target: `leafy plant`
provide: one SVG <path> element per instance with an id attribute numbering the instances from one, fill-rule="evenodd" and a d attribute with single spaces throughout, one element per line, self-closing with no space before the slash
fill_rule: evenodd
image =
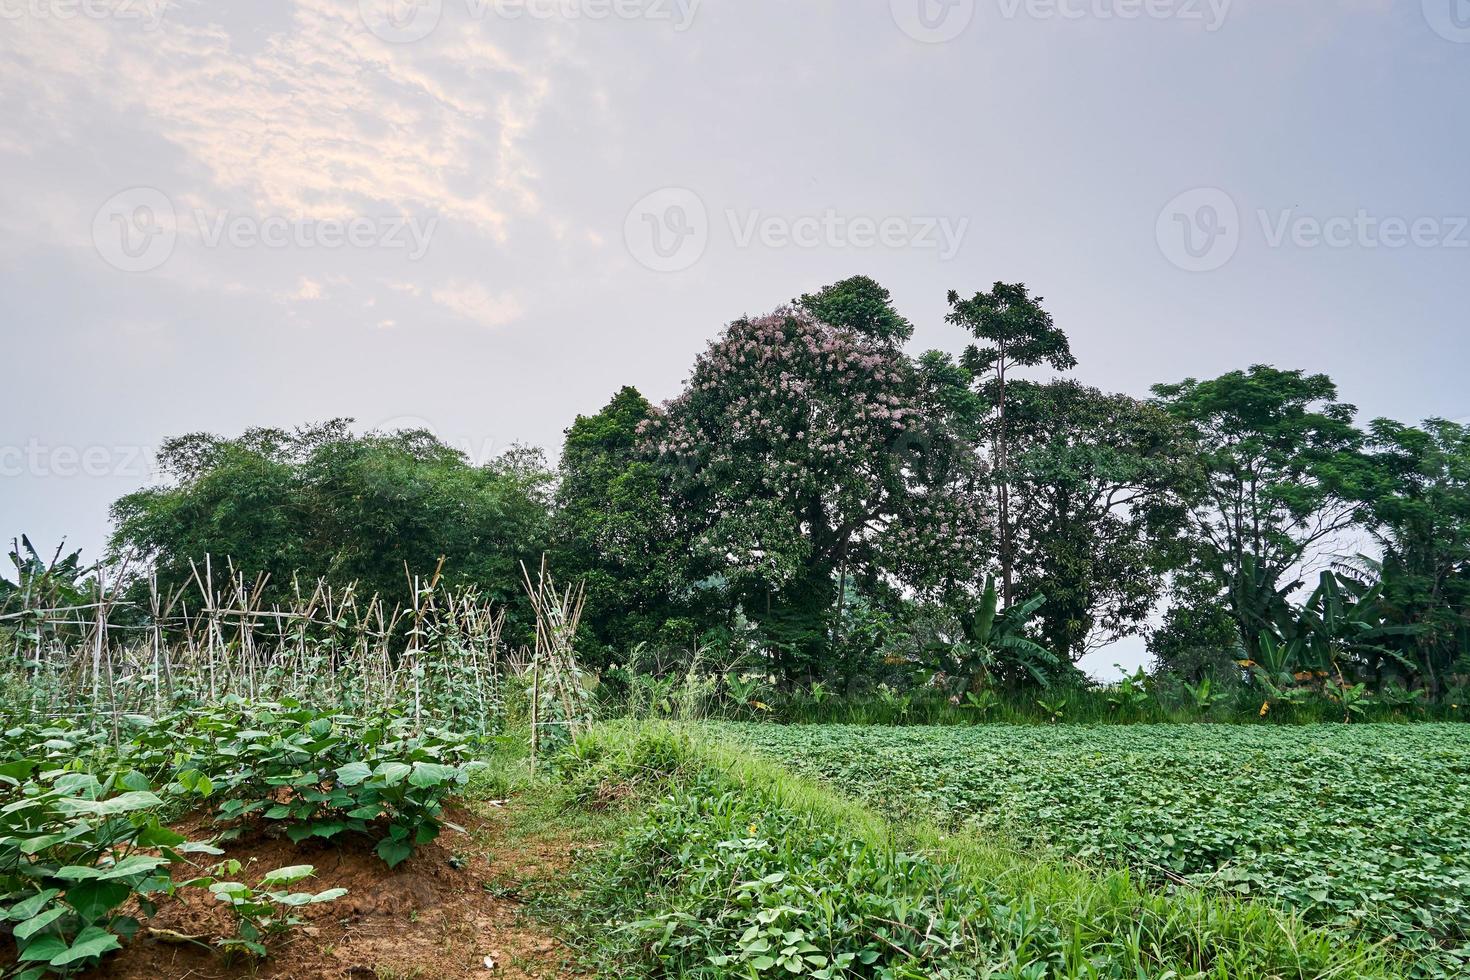
<path id="1" fill-rule="evenodd" d="M 216 899 L 227 907 L 236 921 L 236 936 L 219 939 L 216 944 L 228 953 L 243 952 L 262 959 L 269 954 L 268 943 L 302 922 L 294 911 L 304 906 L 333 901 L 349 893 L 346 888 L 334 888 L 315 893 L 284 890 L 312 876 L 316 869 L 309 864 L 280 868 L 266 873 L 254 887 L 232 880 L 218 880 L 218 876 L 235 877 L 243 869 L 240 861 L 232 859 L 219 864 L 210 877 L 197 878 L 187 882 L 186 886 L 206 886 Z"/>
<path id="2" fill-rule="evenodd" d="M 1044 712 L 1049 722 L 1058 724 L 1063 718 L 1068 701 L 1067 697 L 1052 697 L 1051 699 L 1043 698 L 1037 698 L 1036 703 Z"/>
<path id="3" fill-rule="evenodd" d="M 92 966 L 139 928 L 138 918 L 121 910 L 131 898 L 144 916 L 153 914 L 156 896 L 172 890 L 169 866 L 185 861 L 184 853 L 214 851 L 206 845 L 189 844 L 183 836 L 161 825 L 156 812 L 164 803 L 135 772 L 118 773 L 101 780 L 92 774 L 64 769 L 44 769 L 37 759 L 14 759 L 0 767 L 0 878 L 0 919 L 13 921 L 20 977 L 31 980 L 53 973 L 68 975 Z"/>

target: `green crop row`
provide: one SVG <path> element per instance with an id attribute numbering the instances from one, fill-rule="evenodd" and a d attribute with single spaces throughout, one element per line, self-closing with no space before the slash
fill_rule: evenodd
<path id="1" fill-rule="evenodd" d="M 571 921 L 574 938 L 603 976 L 718 978 L 997 978 L 1091 980 L 1376 977 L 1405 976 L 1403 963 L 1386 950 L 1309 927 L 1277 907 L 1194 891 L 1165 895 L 1141 886 L 1126 870 L 1095 872 L 950 835 L 923 821 L 896 821 L 725 742 L 711 744 L 697 728 L 615 722 L 585 733 L 557 762 L 563 805 L 598 810 L 610 800 L 634 800 L 604 836 L 611 841 L 580 866 L 561 911 Z"/>
<path id="2" fill-rule="evenodd" d="M 1091 726 L 874 729 L 861 727 L 723 725 L 721 734 L 893 814 L 921 817 L 1040 853 L 1075 857 L 1093 865 L 1125 866 L 1158 887 L 1203 889 L 1283 902 L 1307 920 L 1350 935 L 1415 952 L 1428 972 L 1455 975 L 1470 962 L 1470 731 L 1459 725 L 1314 726 L 1254 729 L 1231 726 Z"/>

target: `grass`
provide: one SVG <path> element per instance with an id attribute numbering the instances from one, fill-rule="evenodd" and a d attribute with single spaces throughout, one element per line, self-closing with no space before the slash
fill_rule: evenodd
<path id="1" fill-rule="evenodd" d="M 929 821 L 897 823 L 861 803 L 687 725 L 612 722 L 587 733 L 558 763 L 561 781 L 552 794 L 562 808 L 597 809 L 611 799 L 645 801 L 625 815 L 613 843 L 584 864 L 575 883 L 576 899 L 560 906 L 578 939 L 609 975 L 711 977 L 776 975 L 918 977 L 1392 977 L 1409 975 L 1408 965 L 1389 950 L 1311 928 L 1291 913 L 1265 902 L 1246 902 L 1187 889 L 1162 894 L 1122 869 L 1099 870 L 1018 850 L 999 840 L 951 834 Z"/>

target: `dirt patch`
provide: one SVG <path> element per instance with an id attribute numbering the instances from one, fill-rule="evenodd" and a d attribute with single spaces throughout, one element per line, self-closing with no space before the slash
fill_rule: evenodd
<path id="1" fill-rule="evenodd" d="M 206 942 L 233 932 L 232 917 L 202 888 L 165 902 L 130 944 L 86 977 L 125 980 L 199 980 L 252 977 L 304 980 L 434 980 L 438 978 L 554 978 L 580 975 L 570 964 L 570 951 L 525 914 L 518 897 L 522 884 L 563 870 L 570 861 L 571 843 L 551 836 L 513 836 L 506 833 L 512 817 L 510 810 L 479 806 L 474 811 L 452 806 L 444 816 L 467 830 L 465 834 L 449 829 L 392 871 L 373 853 L 373 842 L 360 835 L 300 844 L 256 830 L 222 846 L 230 857 L 251 863 L 239 878 L 253 883 L 266 871 L 293 864 L 314 864 L 317 875 L 297 889 L 349 888 L 346 898 L 300 910 L 306 924 L 279 940 L 270 958 L 257 964 L 242 958 L 228 963 L 217 951 L 167 938 L 169 933 L 205 937 Z M 195 822 L 178 827 L 198 840 L 209 836 L 208 826 Z"/>

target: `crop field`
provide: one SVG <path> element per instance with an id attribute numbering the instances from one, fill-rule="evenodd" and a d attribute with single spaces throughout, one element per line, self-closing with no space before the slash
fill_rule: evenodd
<path id="1" fill-rule="evenodd" d="M 1456 725 L 1382 725 L 1257 728 L 1229 726 L 1107 726 L 892 728 L 720 725 L 720 734 L 892 814 L 1001 837 L 1018 845 L 1095 864 L 1124 865 L 1157 886 L 1198 887 L 1283 902 L 1314 923 L 1413 949 L 1464 949 L 1470 930 L 1470 733 Z"/>

